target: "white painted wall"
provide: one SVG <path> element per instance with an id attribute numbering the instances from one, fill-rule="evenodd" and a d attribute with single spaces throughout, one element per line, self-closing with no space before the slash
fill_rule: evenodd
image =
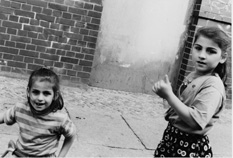
<path id="1" fill-rule="evenodd" d="M 186 24 L 187 11 L 191 2 L 188 0 L 103 0 L 103 8 L 100 31 L 98 39 L 93 68 L 91 75 L 91 85 L 106 88 L 146 93 L 150 92 L 151 86 L 149 82 L 150 79 L 156 81 L 169 71 L 175 59 L 179 46 L 181 34 L 185 32 Z"/>

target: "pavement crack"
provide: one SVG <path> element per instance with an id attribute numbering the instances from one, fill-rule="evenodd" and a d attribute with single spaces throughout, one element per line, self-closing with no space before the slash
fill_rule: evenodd
<path id="1" fill-rule="evenodd" d="M 142 149 L 132 148 L 119 147 L 106 145 L 102 145 L 102 146 L 110 148 L 118 149 L 122 149 L 133 150 L 141 150 L 142 152 Z"/>
<path id="2" fill-rule="evenodd" d="M 141 139 L 140 138 L 133 129 L 124 117 L 121 115 L 121 117 L 124 121 L 126 124 L 130 129 L 133 133 L 138 139 L 142 145 L 143 145 L 145 149 L 149 150 L 151 149 L 148 149 Z"/>

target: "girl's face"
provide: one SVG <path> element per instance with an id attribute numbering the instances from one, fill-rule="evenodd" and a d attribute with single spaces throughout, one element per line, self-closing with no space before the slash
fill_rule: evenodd
<path id="1" fill-rule="evenodd" d="M 226 59 L 227 58 L 223 58 L 221 49 L 219 47 L 214 41 L 210 39 L 200 35 L 194 44 L 192 50 L 192 60 L 193 62 L 197 73 L 203 74 L 207 74 L 213 72 L 213 71 L 219 63 L 224 63 Z"/>
<path id="2" fill-rule="evenodd" d="M 36 80 L 32 86 L 30 90 L 28 90 L 28 94 L 30 99 L 29 99 L 32 106 L 35 110 L 40 111 L 47 109 L 51 104 L 54 98 L 53 84 L 47 81 L 44 81 Z"/>

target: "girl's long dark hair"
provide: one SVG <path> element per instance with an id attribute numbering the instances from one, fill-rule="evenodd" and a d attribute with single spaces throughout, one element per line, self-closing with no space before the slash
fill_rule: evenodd
<path id="1" fill-rule="evenodd" d="M 222 52 L 222 56 L 226 55 L 224 54 L 226 53 L 230 53 L 231 47 L 231 39 L 224 31 L 217 27 L 203 27 L 198 29 L 196 34 L 195 35 L 194 40 L 194 44 L 200 35 L 201 37 L 201 35 L 212 40 L 218 45 Z M 216 68 L 215 68 L 213 73 L 217 73 L 223 82 L 226 88 L 227 72 L 227 62 L 223 62 L 225 63 L 219 63 Z"/>
<path id="2" fill-rule="evenodd" d="M 64 105 L 64 102 L 62 96 L 60 92 L 60 83 L 59 78 L 56 73 L 49 69 L 44 67 L 41 68 L 32 72 L 29 78 L 28 87 L 27 85 L 28 91 L 29 91 L 36 80 L 43 81 L 47 81 L 53 84 L 54 84 L 53 87 L 54 95 L 54 99 L 51 104 L 49 108 L 39 112 L 34 109 L 31 105 L 29 95 L 28 98 L 28 102 L 30 106 L 32 113 L 36 115 L 45 115 L 51 112 L 55 112 L 62 109 Z"/>

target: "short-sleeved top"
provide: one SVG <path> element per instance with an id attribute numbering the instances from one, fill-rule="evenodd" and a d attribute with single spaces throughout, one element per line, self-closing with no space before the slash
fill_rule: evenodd
<path id="1" fill-rule="evenodd" d="M 190 82 L 180 95 L 179 98 L 186 106 L 190 107 L 189 112 L 192 117 L 200 127 L 199 129 L 194 129 L 191 127 L 177 115 L 175 111 L 172 108 L 165 118 L 173 125 L 182 131 L 193 134 L 205 135 L 209 133 L 213 126 L 214 122 L 219 119 L 220 115 L 225 104 L 226 95 L 225 94 L 225 88 L 221 79 L 217 74 L 212 74 L 205 76 L 201 76 L 194 78 L 194 73 L 192 72 L 186 77 L 186 81 Z"/>
<path id="2" fill-rule="evenodd" d="M 66 113 L 60 110 L 56 111 L 57 112 L 52 112 L 44 116 L 33 116 L 28 103 L 22 104 L 24 103 L 17 103 L 16 105 L 6 111 L 4 115 L 4 122 L 9 125 L 17 123 L 19 127 L 19 137 L 16 144 L 17 149 L 23 153 L 28 155 L 32 155 L 39 156 L 55 154 L 57 150 L 59 144 L 59 140 L 62 135 L 67 138 L 75 136 L 76 132 L 75 126 Z"/>

